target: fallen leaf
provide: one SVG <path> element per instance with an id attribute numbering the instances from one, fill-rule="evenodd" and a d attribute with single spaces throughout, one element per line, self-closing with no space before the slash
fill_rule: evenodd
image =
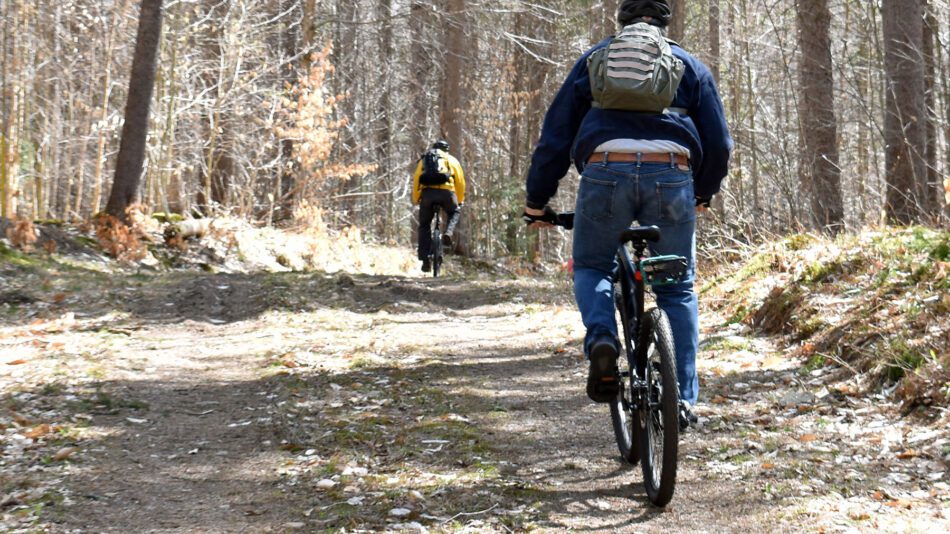
<path id="1" fill-rule="evenodd" d="M 48 434 L 51 432 L 51 427 L 47 424 L 41 424 L 31 429 L 24 433 L 25 437 L 35 440 Z"/>
<path id="2" fill-rule="evenodd" d="M 295 361 L 290 359 L 283 359 L 285 360 L 281 360 L 281 364 L 289 368 L 297 368 L 301 366 Z"/>
<path id="3" fill-rule="evenodd" d="M 713 397 L 714 398 L 710 401 L 714 404 L 725 404 L 729 402 L 729 399 L 723 396 L 718 395 Z"/>
<path id="4" fill-rule="evenodd" d="M 775 464 L 770 462 L 766 462 L 761 465 L 761 467 L 764 469 L 769 470 L 774 469 L 775 465 Z"/>
<path id="5" fill-rule="evenodd" d="M 866 512 L 852 512 L 848 514 L 852 520 L 859 521 L 870 519 L 870 514 Z"/>
<path id="6" fill-rule="evenodd" d="M 8 365 L 20 365 L 28 363 L 28 360 L 22 359 L 18 359 L 11 361 L 5 363 Z"/>
<path id="7" fill-rule="evenodd" d="M 911 459 L 920 455 L 916 450 L 912 449 L 908 449 L 896 455 L 898 459 Z"/>
<path id="8" fill-rule="evenodd" d="M 338 484 L 334 481 L 329 479 L 322 479 L 315 484 L 318 489 L 328 489 L 332 488 Z"/>
<path id="9" fill-rule="evenodd" d="M 13 413 L 13 420 L 21 426 L 29 426 L 33 424 L 32 420 L 22 415 L 17 413 Z"/>
<path id="10" fill-rule="evenodd" d="M 901 508 L 912 509 L 912 503 L 903 499 L 897 499 L 889 502 L 885 502 L 884 505 L 892 508 Z"/>
<path id="11" fill-rule="evenodd" d="M 64 302 L 66 298 L 66 294 L 64 293 L 60 293 L 53 296 L 53 302 L 57 304 Z"/>
<path id="12" fill-rule="evenodd" d="M 80 450 L 78 447 L 65 447 L 61 449 L 52 457 L 53 461 L 63 461 L 69 458 L 74 454 Z"/>
<path id="13" fill-rule="evenodd" d="M 880 491 L 878 490 L 873 493 L 871 497 L 875 500 L 878 501 L 883 501 L 884 497 L 884 494 Z"/>
<path id="14" fill-rule="evenodd" d="M 815 434 L 806 434 L 799 437 L 799 440 L 804 443 L 816 441 L 819 437 Z"/>

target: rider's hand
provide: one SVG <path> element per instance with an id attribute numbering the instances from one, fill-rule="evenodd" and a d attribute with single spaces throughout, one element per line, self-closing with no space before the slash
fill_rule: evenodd
<path id="1" fill-rule="evenodd" d="M 701 214 L 709 211 L 711 203 L 712 197 L 695 197 L 696 203 L 696 213 Z"/>
<path id="2" fill-rule="evenodd" d="M 532 228 L 543 228 L 552 227 L 557 220 L 557 215 L 552 208 L 546 205 L 543 210 L 526 207 L 522 216 L 524 221 Z"/>

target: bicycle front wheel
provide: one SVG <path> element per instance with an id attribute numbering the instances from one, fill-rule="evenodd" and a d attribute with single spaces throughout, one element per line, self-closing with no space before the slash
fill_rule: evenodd
<path id="1" fill-rule="evenodd" d="M 641 404 L 638 417 L 641 461 L 645 487 L 649 500 L 657 506 L 665 506 L 671 501 L 674 492 L 677 467 L 679 427 L 678 412 L 679 397 L 675 366 L 675 354 L 671 328 L 666 314 L 657 307 L 644 316 L 638 343 L 638 353 L 643 358 L 643 378 L 646 384 L 646 398 Z"/>
<path id="2" fill-rule="evenodd" d="M 636 465 L 640 459 L 638 437 L 638 425 L 635 421 L 635 414 L 632 410 L 633 400 L 632 380 L 635 375 L 632 364 L 633 348 L 632 338 L 634 334 L 631 322 L 633 310 L 629 291 L 624 291 L 623 285 L 620 281 L 614 283 L 614 296 L 617 318 L 620 326 L 619 331 L 623 340 L 623 352 L 617 362 L 620 379 L 620 386 L 617 397 L 609 403 L 612 424 L 619 451 L 622 458 L 631 465 Z"/>

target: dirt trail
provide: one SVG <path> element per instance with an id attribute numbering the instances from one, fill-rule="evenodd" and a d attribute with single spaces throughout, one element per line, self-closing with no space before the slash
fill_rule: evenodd
<path id="1" fill-rule="evenodd" d="M 445 280 L 337 275 L 176 275 L 98 280 L 128 297 L 95 302 L 91 285 L 41 312 L 65 318 L 57 325 L 35 323 L 21 306 L 0 331 L 0 392 L 3 396 L 0 532 L 306 532 L 331 531 L 492 532 L 525 531 L 654 532 L 947 531 L 950 511 L 945 456 L 950 453 L 946 413 L 936 410 L 905 417 L 882 399 L 862 396 L 836 368 L 800 369 L 801 361 L 787 361 L 771 343 L 711 316 L 705 317 L 701 425 L 683 437 L 676 495 L 671 506 L 661 511 L 646 503 L 639 470 L 619 461 L 606 408 L 588 402 L 583 391 L 585 368 L 577 352 L 582 330 L 566 281 Z M 48 423 L 48 434 L 30 433 Z"/>

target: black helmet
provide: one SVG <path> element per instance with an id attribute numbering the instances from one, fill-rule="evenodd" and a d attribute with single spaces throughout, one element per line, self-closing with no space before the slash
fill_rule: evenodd
<path id="1" fill-rule="evenodd" d="M 617 18 L 619 23 L 624 26 L 641 17 L 651 17 L 660 26 L 664 27 L 668 25 L 672 17 L 670 4 L 670 0 L 623 0 L 617 12 Z"/>
<path id="2" fill-rule="evenodd" d="M 432 146 L 432 148 L 447 151 L 451 148 L 448 142 L 444 140 L 437 140 Z"/>

